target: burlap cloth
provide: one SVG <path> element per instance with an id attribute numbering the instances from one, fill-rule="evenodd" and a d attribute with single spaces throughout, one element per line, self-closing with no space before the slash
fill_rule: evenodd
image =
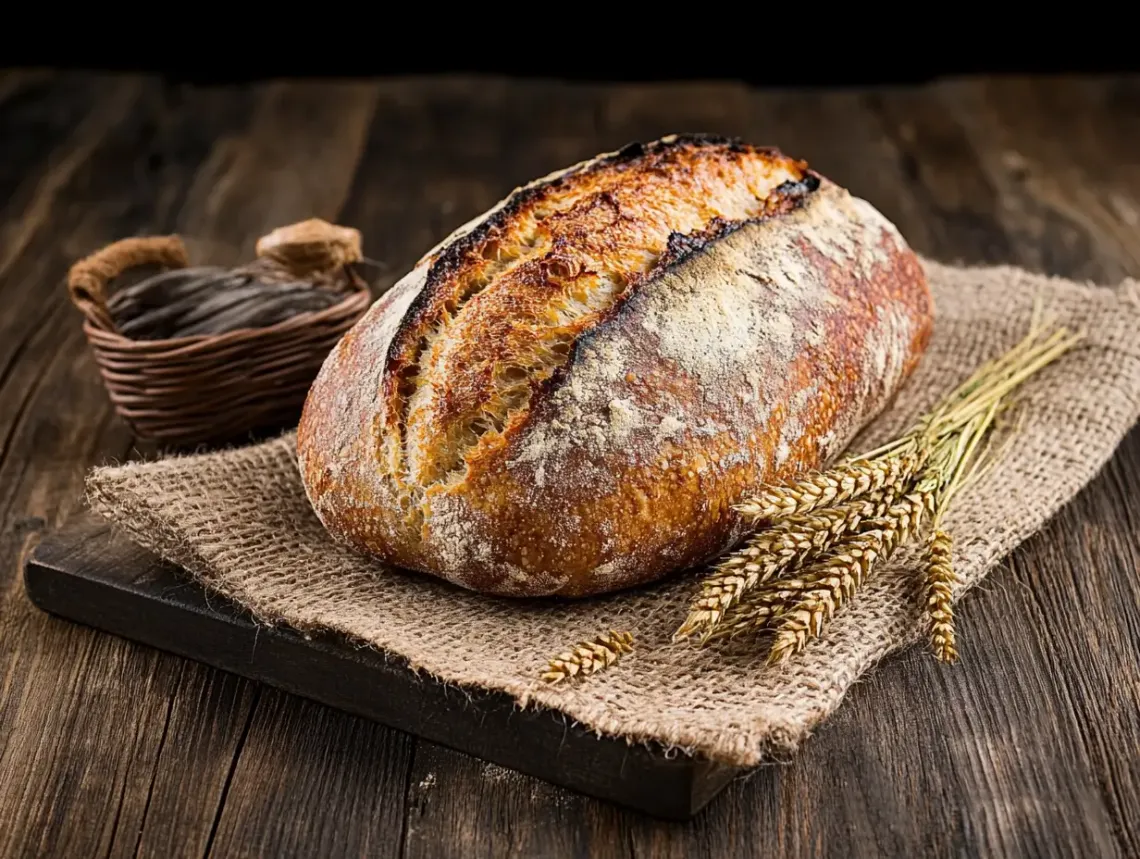
<path id="1" fill-rule="evenodd" d="M 89 480 L 90 504 L 145 546 L 185 568 L 207 587 L 234 600 L 262 621 L 308 630 L 332 630 L 406 659 L 410 666 L 444 681 L 506 692 L 523 705 L 549 705 L 596 732 L 659 743 L 737 765 L 755 765 L 771 753 L 793 750 L 840 702 L 850 686 L 882 656 L 917 639 L 922 626 L 911 559 L 904 558 L 881 571 L 851 606 L 836 616 L 825 635 L 783 667 L 769 669 L 753 643 L 738 641 L 704 650 L 671 641 L 695 588 L 692 574 L 632 592 L 580 602 L 514 601 L 481 597 L 424 576 L 384 568 L 334 544 L 310 510 L 294 464 L 294 436 L 290 434 L 271 442 L 225 452 L 96 469 Z M 923 363 L 890 408 L 852 446 L 864 448 L 896 434 L 983 361 L 1009 348 L 1026 333 L 1035 296 L 1060 323 L 1087 330 L 1088 341 L 1025 385 L 1018 398 L 1024 421 L 985 480 L 960 494 L 946 522 L 955 539 L 954 564 L 962 581 L 959 596 L 1093 478 L 1140 415 L 1140 281 L 1101 288 L 1038 276 L 1013 268 L 954 268 L 927 262 L 937 307 L 935 333 Z M 543 685 L 536 680 L 548 659 L 572 643 L 611 628 L 632 631 L 638 649 L 615 668 L 576 684 Z M 1102 570 L 1084 569 L 1080 575 L 1105 575 Z"/>

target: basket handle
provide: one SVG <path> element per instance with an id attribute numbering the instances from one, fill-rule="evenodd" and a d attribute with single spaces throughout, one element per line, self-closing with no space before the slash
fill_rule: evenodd
<path id="1" fill-rule="evenodd" d="M 338 226 L 317 218 L 313 218 L 276 229 L 260 238 L 256 245 L 257 257 L 268 259 L 300 278 L 332 270 L 362 260 L 361 233 L 354 228 Z"/>
<path id="2" fill-rule="evenodd" d="M 186 249 L 179 235 L 125 238 L 111 244 L 72 265 L 68 274 L 68 291 L 73 303 L 93 325 L 113 332 L 115 326 L 107 308 L 106 284 L 132 267 L 155 263 L 170 268 L 185 268 L 189 263 Z"/>

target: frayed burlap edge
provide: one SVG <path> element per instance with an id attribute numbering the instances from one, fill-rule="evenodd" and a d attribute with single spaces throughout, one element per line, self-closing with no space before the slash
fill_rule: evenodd
<path id="1" fill-rule="evenodd" d="M 332 543 L 294 508 L 278 520 L 264 512 L 278 497 L 294 500 L 299 483 L 293 462 L 291 433 L 251 448 L 96 470 L 89 479 L 90 505 L 150 549 L 184 567 L 209 588 L 237 602 L 262 622 L 336 632 L 405 660 L 410 667 L 445 682 L 508 693 L 520 703 L 550 707 L 599 733 L 674 748 L 743 767 L 793 750 L 838 706 L 850 685 L 886 655 L 915 641 L 921 633 L 921 616 L 906 558 L 879 573 L 866 592 L 789 668 L 761 669 L 747 651 L 694 651 L 666 640 L 682 617 L 693 582 L 685 577 L 604 600 L 536 605 L 478 597 L 421 576 L 380 569 Z M 960 499 L 945 524 L 956 536 L 954 563 L 963 578 L 956 599 L 1048 519 L 1100 470 L 1140 414 L 1140 359 L 1131 336 L 1140 325 L 1140 285 L 1130 280 L 1115 288 L 1085 286 L 1009 268 L 955 268 L 927 262 L 940 314 L 928 359 L 891 407 L 854 444 L 860 448 L 896 434 L 973 367 L 1010 345 L 1022 334 L 1034 298 L 1040 296 L 1063 323 L 1090 328 L 1089 343 L 1027 385 L 1021 399 L 1030 417 L 1023 432 L 1034 455 L 1017 448 Z M 571 642 L 609 627 L 633 628 L 639 649 L 616 669 L 571 687 L 544 687 L 536 679 L 545 659 Z M 281 578 L 241 555 L 251 544 L 264 545 L 267 528 L 294 528 L 305 535 L 272 556 L 324 568 L 318 575 Z M 446 609 L 416 621 L 432 635 L 405 635 L 409 620 L 402 615 L 400 635 L 376 621 L 399 608 L 393 593 Z M 376 604 L 362 613 L 346 605 L 345 593 Z M 439 624 L 457 624 L 461 646 L 438 632 Z M 481 638 L 484 651 L 499 647 L 493 667 L 479 661 Z M 203 507 L 187 503 L 204 488 L 209 498 Z M 295 600 L 283 585 L 313 599 Z M 464 651 L 464 634 L 475 643 Z M 232 482 L 219 494 L 219 480 Z M 241 508 L 243 518 L 225 515 Z"/>

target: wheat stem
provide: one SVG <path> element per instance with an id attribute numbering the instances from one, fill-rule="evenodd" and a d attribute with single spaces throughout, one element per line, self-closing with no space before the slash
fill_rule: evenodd
<path id="1" fill-rule="evenodd" d="M 1083 334 L 1070 334 L 1062 330 L 1057 332 L 1043 344 L 1030 350 L 1024 361 L 981 380 L 976 388 L 963 397 L 961 402 L 945 408 L 944 412 L 931 422 L 933 435 L 940 436 L 956 431 L 978 414 L 984 412 L 995 402 L 1004 397 L 1031 376 L 1038 372 L 1070 349 L 1083 338 Z"/>
<path id="2" fill-rule="evenodd" d="M 918 454 L 918 444 L 919 434 L 913 430 L 905 435 L 890 441 L 874 449 L 862 452 L 857 455 L 844 455 L 836 465 L 845 465 L 864 460 L 877 460 L 903 454 Z"/>
<path id="3" fill-rule="evenodd" d="M 933 527 L 937 529 L 953 498 L 961 488 L 976 477 L 978 470 L 985 460 L 985 452 L 980 456 L 976 456 L 980 444 L 993 422 L 1000 404 L 995 400 L 990 409 L 974 418 L 966 427 L 959 438 L 958 444 L 950 457 L 950 465 L 939 492 Z"/>

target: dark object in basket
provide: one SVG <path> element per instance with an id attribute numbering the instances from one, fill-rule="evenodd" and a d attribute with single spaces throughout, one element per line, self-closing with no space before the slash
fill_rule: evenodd
<path id="1" fill-rule="evenodd" d="M 238 329 L 268 327 L 300 313 L 325 309 L 345 299 L 344 291 L 320 287 L 304 280 L 279 282 L 263 279 L 256 270 L 228 270 L 215 267 L 196 267 L 166 271 L 119 291 L 108 299 L 107 308 L 120 334 L 135 340 L 156 340 L 203 334 L 219 334 Z"/>
<path id="2" fill-rule="evenodd" d="M 210 266 L 189 267 L 186 250 L 179 236 L 128 238 L 115 243 L 72 266 L 67 282 L 72 300 L 85 317 L 84 330 L 115 408 L 139 437 L 175 446 L 232 441 L 251 432 L 283 428 L 297 422 L 309 387 L 329 351 L 372 303 L 368 286 L 352 268 L 361 259 L 360 232 L 314 219 L 279 229 L 260 239 L 254 262 L 232 269 Z M 108 286 L 129 269 L 158 265 L 162 272 L 108 294 Z"/>

